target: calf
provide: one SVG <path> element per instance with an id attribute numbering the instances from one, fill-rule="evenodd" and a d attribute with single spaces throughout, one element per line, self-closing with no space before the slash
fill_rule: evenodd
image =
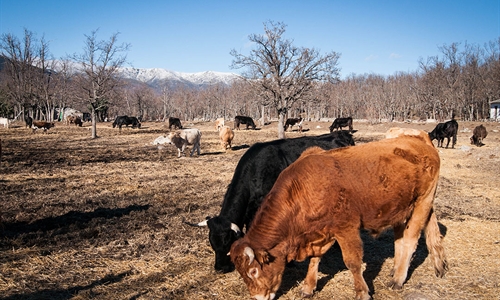
<path id="1" fill-rule="evenodd" d="M 221 142 L 222 148 L 223 146 L 224 152 L 227 148 L 228 145 L 231 150 L 231 144 L 234 137 L 234 133 L 232 129 L 228 126 L 222 126 L 220 130 L 219 135 Z"/>
<path id="2" fill-rule="evenodd" d="M 154 144 L 174 144 L 178 150 L 178 157 L 181 157 L 181 153 L 183 156 L 187 145 L 194 145 L 189 156 L 193 156 L 195 149 L 199 157 L 200 151 L 201 131 L 195 128 L 191 128 L 187 129 L 180 130 L 176 132 L 171 132 L 166 136 L 160 140 L 160 137 L 155 140 Z"/>
<path id="3" fill-rule="evenodd" d="M 221 118 L 219 118 L 215 120 L 215 129 L 218 131 L 220 131 L 221 127 L 225 126 L 224 123 L 225 122 L 223 117 Z"/>
<path id="4" fill-rule="evenodd" d="M 438 142 L 438 147 L 443 147 L 444 138 L 447 138 L 447 143 L 446 148 L 448 148 L 450 142 L 450 138 L 452 138 L 452 150 L 456 144 L 457 138 L 458 124 L 456 120 L 453 119 L 444 123 L 440 123 L 428 134 L 432 142 L 436 138 Z"/>
<path id="5" fill-rule="evenodd" d="M 299 132 L 302 132 L 302 128 L 303 120 L 300 116 L 299 118 L 288 118 L 285 123 L 284 128 L 285 132 L 287 130 L 290 125 L 290 127 L 293 132 L 293 126 L 297 124 L 299 129 Z"/>
<path id="6" fill-rule="evenodd" d="M 235 116 L 234 127 L 234 128 L 239 130 L 240 128 L 239 129 L 240 124 L 245 124 L 246 126 L 247 131 L 249 127 L 253 127 L 251 128 L 255 130 L 256 128 L 256 126 L 252 118 L 251 117 L 243 116 Z"/>
<path id="7" fill-rule="evenodd" d="M 4 128 L 9 128 L 11 121 L 10 119 L 2 117 L 0 117 L 0 124 L 4 126 Z"/>
<path id="8" fill-rule="evenodd" d="M 133 128 L 141 128 L 141 124 L 137 118 L 135 117 L 129 117 L 125 115 L 123 116 L 118 116 L 113 123 L 112 126 L 114 129 L 117 125 L 121 131 L 123 125 L 125 125 L 127 128 L 130 124 L 132 127 Z"/>
<path id="9" fill-rule="evenodd" d="M 352 135 L 345 132 L 336 132 L 317 136 L 311 136 L 289 139 L 282 139 L 261 143 L 256 143 L 248 149 L 238 162 L 232 179 L 226 191 L 219 215 L 193 225 L 198 226 L 209 226 L 209 241 L 215 253 L 215 270 L 226 273 L 234 270 L 234 266 L 227 255 L 233 242 L 242 236 L 242 230 L 246 227 L 247 232 L 255 214 L 261 204 L 264 197 L 271 189 L 280 172 L 296 160 L 305 149 L 312 146 L 318 146 L 324 149 L 330 149 L 355 145 Z"/>
<path id="10" fill-rule="evenodd" d="M 393 277 L 390 286 L 400 290 L 406 279 L 409 265 L 422 231 L 425 231 L 427 248 L 433 262 L 436 275 L 442 277 L 448 269 L 439 228 L 433 204 L 439 176 L 440 157 L 425 131 L 418 136 L 406 135 L 342 149 L 326 150 L 314 147 L 307 150 L 293 163 L 282 172 L 261 205 L 247 234 L 232 244 L 230 258 L 246 284 L 253 299 L 273 299 L 280 285 L 286 263 L 293 260 L 302 261 L 311 256 L 308 272 L 302 287 L 302 296 L 311 296 L 316 287 L 318 267 L 321 258 L 335 242 L 339 243 L 345 265 L 351 272 L 354 278 L 355 299 L 371 300 L 368 287 L 362 275 L 363 246 L 359 231 L 362 227 L 375 235 L 392 226 L 395 236 Z"/>
<path id="11" fill-rule="evenodd" d="M 348 117 L 344 118 L 336 118 L 333 122 L 331 126 L 329 128 L 331 133 L 334 130 L 342 130 L 342 127 L 348 127 L 350 131 L 353 131 L 353 122 L 352 117 Z"/>
<path id="12" fill-rule="evenodd" d="M 175 129 L 180 129 L 184 128 L 182 126 L 179 118 L 171 117 L 169 117 L 169 129 L 170 131 L 173 126 L 174 128 Z"/>
<path id="13" fill-rule="evenodd" d="M 482 140 L 487 136 L 487 132 L 486 128 L 482 125 L 479 125 L 478 127 L 477 125 L 473 131 L 473 136 L 470 137 L 471 144 L 481 147 L 483 145 Z"/>
<path id="14" fill-rule="evenodd" d="M 54 122 L 38 121 L 33 121 L 32 124 L 33 133 L 37 132 L 35 130 L 42 129 L 44 133 L 45 132 L 51 128 L 55 126 Z"/>

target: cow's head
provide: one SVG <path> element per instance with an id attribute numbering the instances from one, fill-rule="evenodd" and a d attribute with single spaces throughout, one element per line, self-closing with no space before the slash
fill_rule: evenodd
<path id="1" fill-rule="evenodd" d="M 197 224 L 197 226 L 208 226 L 209 230 L 209 241 L 215 253 L 215 263 L 214 268 L 220 272 L 227 273 L 234 270 L 234 265 L 228 255 L 232 244 L 237 240 L 243 236 L 243 235 L 239 227 L 225 218 L 218 216 L 217 217 L 211 218 Z"/>
<path id="2" fill-rule="evenodd" d="M 285 258 L 274 257 L 268 252 L 264 250 L 252 249 L 249 244 L 245 239 L 241 239 L 233 243 L 230 253 L 231 260 L 242 277 L 248 288 L 252 299 L 261 300 L 269 300 L 274 298 L 282 280 L 282 276 L 285 266 Z"/>

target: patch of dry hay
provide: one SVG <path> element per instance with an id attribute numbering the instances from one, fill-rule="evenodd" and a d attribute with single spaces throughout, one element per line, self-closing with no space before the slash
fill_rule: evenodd
<path id="1" fill-rule="evenodd" d="M 213 255 L 205 230 L 188 226 L 183 221 L 194 222 L 217 214 L 238 160 L 248 147 L 256 142 L 274 139 L 276 135 L 275 123 L 256 131 L 235 130 L 234 149 L 223 152 L 212 122 L 193 124 L 203 131 L 201 156 L 177 158 L 173 146 L 156 147 L 149 144 L 157 137 L 167 131 L 164 123 L 146 123 L 141 130 L 124 128 L 121 133 L 109 124 L 99 124 L 97 140 L 91 140 L 88 125 L 82 128 L 57 125 L 44 135 L 31 133 L 19 123 L 8 129 L 0 128 L 2 139 L 2 159 L 0 171 L 0 207 L 3 223 L 0 233 L 0 294 L 3 299 L 248 299 L 248 292 L 238 273 L 218 274 L 213 271 Z M 500 126 L 496 123 L 486 123 L 489 134 L 481 148 L 469 145 L 470 132 L 460 132 L 456 149 L 439 149 L 442 161 L 441 177 L 436 199 L 436 209 L 444 236 L 450 271 L 443 279 L 436 278 L 422 238 L 412 263 L 408 281 L 402 291 L 394 291 L 385 286 L 390 280 L 393 252 L 393 237 L 391 231 L 384 233 L 376 241 L 364 233 L 366 278 L 375 299 L 497 299 L 500 292 L 498 271 L 500 247 L 500 193 L 498 185 L 498 171 L 500 167 Z M 334 246 L 321 261 L 318 288 L 312 299 L 352 299 L 354 295 L 352 276 L 343 263 L 338 246 Z M 307 270 L 307 261 L 287 267 L 278 299 L 300 299 L 300 286 Z M 355 124 L 355 139 L 358 144 L 380 139 L 393 124 Z M 315 135 L 328 132 L 328 123 L 305 123 L 306 135 Z M 395 126 L 429 130 L 436 124 L 418 125 L 399 124 Z M 480 123 L 460 123 L 460 130 L 474 127 Z M 289 132 L 288 136 L 301 136 L 296 132 Z"/>

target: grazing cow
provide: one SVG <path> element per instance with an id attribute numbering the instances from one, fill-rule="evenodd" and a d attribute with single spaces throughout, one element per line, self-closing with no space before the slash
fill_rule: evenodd
<path id="1" fill-rule="evenodd" d="M 239 130 L 240 128 L 239 129 L 240 124 L 245 124 L 247 131 L 249 126 L 253 128 L 252 129 L 256 130 L 256 126 L 252 118 L 247 116 L 235 116 L 234 127 L 234 128 Z"/>
<path id="2" fill-rule="evenodd" d="M 74 115 L 71 115 L 67 116 L 65 121 L 66 125 L 75 124 L 75 126 L 77 126 L 82 127 L 83 123 L 81 118 L 78 116 Z"/>
<path id="3" fill-rule="evenodd" d="M 36 130 L 41 129 L 45 132 L 51 128 L 55 126 L 54 122 L 38 121 L 33 121 L 32 124 L 33 133 L 35 133 Z"/>
<path id="4" fill-rule="evenodd" d="M 194 145 L 189 156 L 193 156 L 195 149 L 199 157 L 200 153 L 200 149 L 201 135 L 202 135 L 200 130 L 195 128 L 191 128 L 189 129 L 183 129 L 176 132 L 171 132 L 166 136 L 162 143 L 167 144 L 174 144 L 178 150 L 178 157 L 181 157 L 181 153 L 183 156 L 187 145 Z"/>
<path id="5" fill-rule="evenodd" d="M 32 126 L 33 120 L 30 116 L 26 115 L 24 117 L 25 123 L 25 127 L 27 128 L 31 128 Z"/>
<path id="6" fill-rule="evenodd" d="M 487 132 L 486 128 L 482 125 L 479 125 L 478 127 L 477 125 L 473 131 L 473 136 L 470 137 L 471 144 L 481 147 L 483 145 L 482 140 L 487 136 Z"/>
<path id="7" fill-rule="evenodd" d="M 393 279 L 390 285 L 396 289 L 402 288 L 407 276 L 408 267 L 422 231 L 425 230 L 427 248 L 432 259 L 437 276 L 443 276 L 448 269 L 437 220 L 433 207 L 433 203 L 439 177 L 440 159 L 437 151 L 427 134 L 416 136 L 402 136 L 356 146 L 332 150 L 322 150 L 316 147 L 307 149 L 299 159 L 282 172 L 261 205 L 247 234 L 232 244 L 230 257 L 247 286 L 253 299 L 273 299 L 280 285 L 286 263 L 293 260 L 302 261 L 311 256 L 310 264 L 302 289 L 303 296 L 311 296 L 316 287 L 319 260 L 337 240 L 341 249 L 344 262 L 353 275 L 356 299 L 371 299 L 368 287 L 362 275 L 363 244 L 359 233 L 362 227 L 375 235 L 392 226 L 395 235 Z"/>
<path id="8" fill-rule="evenodd" d="M 239 161 L 225 195 L 219 215 L 195 225 L 200 226 L 209 226 L 209 241 L 215 253 L 215 269 L 224 273 L 234 271 L 234 266 L 227 255 L 233 242 L 242 236 L 242 230 L 246 227 L 247 232 L 254 216 L 264 197 L 271 189 L 280 172 L 296 160 L 305 149 L 312 146 L 318 146 L 325 149 L 330 149 L 355 145 L 352 135 L 345 132 L 336 132 L 317 136 L 311 136 L 289 139 L 282 139 L 261 143 L 256 143 L 246 151 Z"/>
<path id="9" fill-rule="evenodd" d="M 171 117 L 169 117 L 169 129 L 170 131 L 173 126 L 174 128 L 175 129 L 180 129 L 184 128 L 182 126 L 179 118 Z"/>
<path id="10" fill-rule="evenodd" d="M 299 129 L 299 132 L 302 132 L 302 128 L 303 120 L 300 116 L 299 118 L 288 118 L 285 123 L 284 128 L 285 132 L 287 130 L 290 125 L 290 127 L 293 132 L 293 126 L 297 124 Z"/>
<path id="11" fill-rule="evenodd" d="M 440 123 L 428 134 L 432 142 L 436 138 L 438 142 L 438 147 L 443 147 L 444 138 L 447 138 L 447 143 L 446 148 L 448 148 L 450 142 L 450 138 L 454 139 L 452 140 L 452 150 L 455 145 L 457 140 L 458 124 L 456 120 L 453 119 L 444 123 Z"/>
<path id="12" fill-rule="evenodd" d="M 338 130 L 342 130 L 343 127 L 349 127 L 349 131 L 353 131 L 353 122 L 352 117 L 347 117 L 343 118 L 336 118 L 333 122 L 331 126 L 329 127 L 330 131 L 331 132 L 336 129 Z"/>
<path id="13" fill-rule="evenodd" d="M 218 131 L 220 131 L 221 127 L 225 126 L 225 122 L 223 117 L 221 118 L 219 118 L 215 120 L 215 129 Z"/>
<path id="14" fill-rule="evenodd" d="M 126 116 L 120 116 L 116 117 L 115 121 L 113 122 L 112 126 L 114 129 L 117 125 L 118 126 L 120 130 L 124 124 L 127 128 L 130 125 L 132 125 L 132 128 L 141 128 L 141 124 L 137 118 L 135 117 L 129 117 L 125 115 Z"/>
<path id="15" fill-rule="evenodd" d="M 234 137 L 234 133 L 232 129 L 228 126 L 222 126 L 220 130 L 219 135 L 221 142 L 222 148 L 223 146 L 224 152 L 227 148 L 228 145 L 230 149 L 232 148 L 231 144 Z"/>

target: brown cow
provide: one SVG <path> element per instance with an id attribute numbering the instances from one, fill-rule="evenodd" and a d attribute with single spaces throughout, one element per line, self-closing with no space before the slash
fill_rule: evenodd
<path id="1" fill-rule="evenodd" d="M 231 150 L 231 144 L 234 137 L 234 133 L 232 129 L 228 126 L 222 126 L 220 130 L 219 135 L 221 142 L 222 148 L 223 146 L 224 152 L 227 148 L 228 145 Z"/>
<path id="2" fill-rule="evenodd" d="M 261 300 L 274 298 L 279 287 L 286 263 L 293 260 L 302 261 L 311 256 L 309 268 L 302 289 L 303 296 L 311 296 L 316 287 L 319 260 L 335 242 L 339 242 L 344 262 L 353 275 L 356 299 L 371 299 L 368 287 L 362 275 L 363 246 L 359 231 L 362 227 L 375 235 L 390 227 L 394 228 L 395 248 L 392 288 L 401 288 L 406 279 L 409 265 L 422 230 L 425 230 L 427 247 L 432 259 L 437 277 L 442 276 L 448 268 L 436 216 L 433 209 L 433 203 L 439 176 L 440 159 L 437 151 L 425 132 L 415 136 L 402 134 L 401 136 L 361 145 L 326 151 L 316 147 L 307 149 L 299 159 L 282 172 L 261 205 L 247 234 L 232 244 L 230 252 L 231 259 L 248 287 L 251 297 Z"/>
<path id="3" fill-rule="evenodd" d="M 36 130 L 41 129 L 45 132 L 51 128 L 55 126 L 54 122 L 38 121 L 33 121 L 32 124 L 33 133 L 35 133 Z"/>
<path id="4" fill-rule="evenodd" d="M 479 125 L 478 127 L 477 125 L 473 131 L 473 136 L 470 137 L 471 144 L 475 145 L 479 147 L 483 146 L 484 144 L 482 143 L 483 139 L 487 136 L 487 132 L 486 128 L 482 125 Z"/>
<path id="5" fill-rule="evenodd" d="M 83 123 L 81 118 L 78 116 L 74 115 L 70 115 L 66 117 L 65 123 L 66 125 L 75 124 L 77 126 L 82 127 Z"/>

